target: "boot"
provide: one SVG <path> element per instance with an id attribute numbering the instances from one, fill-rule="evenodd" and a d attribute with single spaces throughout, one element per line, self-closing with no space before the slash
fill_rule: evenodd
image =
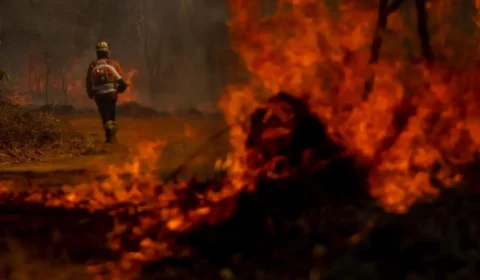
<path id="1" fill-rule="evenodd" d="M 110 129 L 109 131 L 106 127 L 104 130 L 105 134 L 105 143 L 110 143 L 111 141 L 111 136 Z"/>
<path id="2" fill-rule="evenodd" d="M 106 143 L 116 143 L 117 141 L 116 135 L 117 129 L 116 123 L 113 121 L 108 121 L 105 125 L 105 129 Z"/>

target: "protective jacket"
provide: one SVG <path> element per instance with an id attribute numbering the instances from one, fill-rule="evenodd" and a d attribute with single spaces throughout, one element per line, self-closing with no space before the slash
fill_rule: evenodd
<path id="1" fill-rule="evenodd" d="M 110 94 L 111 96 L 116 98 L 116 94 L 124 92 L 127 86 L 123 79 L 123 71 L 120 65 L 116 60 L 108 58 L 109 59 L 103 58 L 91 62 L 88 68 L 86 78 L 86 89 L 87 93 L 90 98 L 100 95 Z"/>

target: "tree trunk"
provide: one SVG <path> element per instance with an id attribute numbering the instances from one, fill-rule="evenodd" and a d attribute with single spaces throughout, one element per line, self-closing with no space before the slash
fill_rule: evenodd
<path id="1" fill-rule="evenodd" d="M 156 101 L 157 97 L 156 99 L 156 94 L 154 93 L 156 89 L 156 87 L 153 81 L 150 81 L 149 84 L 149 99 L 152 106 L 156 103 L 157 99 Z"/>
<path id="2" fill-rule="evenodd" d="M 42 78 L 41 73 L 37 73 L 36 76 L 36 91 L 35 93 L 37 94 L 41 94 L 41 89 L 42 91 L 41 86 Z"/>
<path id="3" fill-rule="evenodd" d="M 154 105 L 158 100 L 158 92 L 161 84 L 158 76 L 152 75 L 149 80 L 149 95 L 151 104 Z"/>
<path id="4" fill-rule="evenodd" d="M 32 86 L 32 56 L 30 53 L 29 57 L 28 68 L 28 90 L 29 94 L 32 94 L 33 89 Z"/>
<path id="5" fill-rule="evenodd" d="M 150 54 L 150 60 L 148 64 L 147 63 L 149 74 L 149 94 L 152 105 L 158 101 L 158 91 L 162 85 L 161 78 L 161 62 L 160 46 L 156 46 L 158 47 Z"/>
<path id="6" fill-rule="evenodd" d="M 64 105 L 67 105 L 68 93 L 68 83 L 65 70 L 62 70 L 62 90 L 64 94 Z"/>
<path id="7" fill-rule="evenodd" d="M 380 2 L 378 12 L 378 20 L 373 41 L 372 45 L 371 46 L 371 52 L 370 63 L 375 63 L 378 61 L 380 54 L 381 44 L 382 46 L 383 35 L 385 31 L 387 25 L 388 17 L 388 0 L 380 0 Z"/>
<path id="8" fill-rule="evenodd" d="M 45 80 L 45 90 L 44 88 L 45 94 L 45 104 L 48 104 L 48 97 L 49 81 L 49 70 L 47 69 Z"/>
<path id="9" fill-rule="evenodd" d="M 49 82 L 50 70 L 51 72 L 49 61 L 50 55 L 47 53 L 44 54 L 46 70 L 45 79 L 45 104 L 48 105 Z"/>

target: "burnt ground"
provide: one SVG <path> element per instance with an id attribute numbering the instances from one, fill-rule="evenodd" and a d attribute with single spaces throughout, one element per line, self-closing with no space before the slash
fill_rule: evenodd
<path id="1" fill-rule="evenodd" d="M 408 213 L 401 215 L 385 213 L 376 202 L 369 197 L 364 185 L 367 168 L 360 168 L 349 158 L 332 159 L 317 169 L 308 170 L 302 167 L 302 161 L 292 155 L 306 149 L 317 149 L 314 157 L 329 158 L 342 150 L 331 147 L 328 140 L 321 142 L 330 152 L 321 149 L 313 143 L 305 143 L 297 140 L 283 143 L 298 143 L 274 150 L 252 138 L 249 145 L 266 156 L 279 153 L 292 159 L 287 164 L 297 171 L 283 180 L 258 179 L 256 192 L 238 194 L 236 211 L 228 218 L 212 225 L 204 225 L 175 237 L 177 246 L 190 248 L 192 254 L 187 257 L 174 257 L 147 264 L 137 279 L 477 279 L 480 271 L 479 239 L 480 233 L 480 195 L 468 187 L 443 190 L 436 200 L 416 204 Z M 89 279 L 83 269 L 85 265 L 118 259 L 118 254 L 107 249 L 105 237 L 112 225 L 111 216 L 101 212 L 91 214 L 81 210 L 53 208 L 48 209 L 38 205 L 11 201 L 0 206 L 0 221 L 2 225 L 0 279 Z M 64 180 L 96 180 L 96 174 L 69 170 L 63 173 L 53 172 L 23 174 L 24 186 L 28 186 L 30 181 L 45 182 L 43 188 L 54 189 L 56 184 Z M 298 130 L 297 138 L 305 130 L 311 131 L 318 123 L 313 122 Z M 191 183 L 192 191 L 198 191 L 199 183 Z M 306 120 L 308 114 L 300 117 L 297 121 Z M 321 132 L 316 136 L 322 139 Z M 278 125 L 274 119 L 271 124 Z M 286 125 L 295 126 L 295 122 Z"/>
<path id="2" fill-rule="evenodd" d="M 479 195 L 456 190 L 445 190 L 435 201 L 414 206 L 406 215 L 386 214 L 368 195 L 360 193 L 350 194 L 326 191 L 305 174 L 301 179 L 297 178 L 280 184 L 267 181 L 258 184 L 259 190 L 254 194 L 241 194 L 238 198 L 238 209 L 232 217 L 215 225 L 206 225 L 176 237 L 176 245 L 191 247 L 192 255 L 184 258 L 176 257 L 148 264 L 138 279 L 477 279 L 480 267 L 478 261 L 480 217 Z M 0 206 L 2 233 L 0 242 L 3 253 L 2 279 L 19 279 L 12 276 L 16 269 L 26 269 L 32 271 L 29 275 L 40 275 L 43 277 L 25 279 L 88 279 L 78 267 L 118 259 L 118 255 L 106 246 L 106 235 L 112 228 L 112 218 L 105 213 L 99 212 L 93 214 L 80 210 L 45 208 L 39 205 L 12 202 Z M 69 277 L 65 278 L 55 278 L 61 272 Z M 55 273 L 47 275 L 47 268 Z M 40 262 L 40 268 L 34 265 Z"/>
<path id="3" fill-rule="evenodd" d="M 399 216 L 382 212 L 368 197 L 338 197 L 334 199 L 327 195 L 315 197 L 317 206 L 292 217 L 279 216 L 273 217 L 262 213 L 262 206 L 256 205 L 245 206 L 235 218 L 219 226 L 206 228 L 182 237 L 193 246 L 196 257 L 182 260 L 167 260 L 152 264 L 145 270 L 143 279 L 336 279 L 478 279 L 479 268 L 478 263 L 478 196 L 473 197 L 458 193 L 446 192 L 434 203 L 414 207 L 408 214 Z M 176 272 L 176 277 L 166 278 L 171 269 Z M 225 274 L 236 275 L 230 278 Z"/>

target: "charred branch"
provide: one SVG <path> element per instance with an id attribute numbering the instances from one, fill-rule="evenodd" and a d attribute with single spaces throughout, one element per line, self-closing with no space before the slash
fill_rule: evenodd
<path id="1" fill-rule="evenodd" d="M 374 64 L 378 62 L 379 57 L 383 39 L 383 35 L 387 25 L 389 12 L 388 0 L 380 0 L 378 12 L 378 19 L 373 41 L 371 47 L 370 64 Z M 365 101 L 373 88 L 374 82 L 374 75 L 365 81 L 364 88 L 364 93 L 363 98 Z"/>
<path id="2" fill-rule="evenodd" d="M 406 0 L 394 0 L 389 6 L 389 0 L 380 0 L 378 12 L 378 19 L 374 37 L 373 42 L 371 48 L 371 54 L 370 63 L 375 63 L 379 60 L 380 51 L 382 43 L 382 36 L 387 26 L 388 20 L 388 16 L 399 9 L 400 7 Z M 425 1 L 424 2 L 425 5 Z"/>
<path id="3" fill-rule="evenodd" d="M 388 0 L 380 0 L 380 2 L 378 12 L 378 20 L 373 41 L 372 45 L 371 46 L 371 54 L 370 63 L 375 63 L 378 61 L 383 38 L 382 37 L 387 25 L 389 8 L 388 7 Z"/>
<path id="4" fill-rule="evenodd" d="M 415 2 L 417 13 L 417 31 L 421 42 L 422 54 L 425 60 L 429 62 L 433 60 L 433 53 L 431 47 L 430 40 L 430 36 L 428 30 L 428 14 L 426 8 L 426 0 L 416 0 Z"/>
<path id="5" fill-rule="evenodd" d="M 370 63 L 377 63 L 379 58 L 382 44 L 382 37 L 387 26 L 388 20 L 388 16 L 399 9 L 406 0 L 395 0 L 389 5 L 387 0 L 380 0 L 378 12 L 378 20 L 372 45 L 371 46 L 371 54 Z M 430 36 L 428 30 L 428 14 L 426 8 L 426 0 L 415 0 L 415 4 L 417 13 L 417 31 L 421 41 L 422 50 L 422 54 L 426 61 L 431 61 L 433 58 L 433 54 L 430 42 Z"/>
<path id="6" fill-rule="evenodd" d="M 378 11 L 378 19 L 374 37 L 371 47 L 370 63 L 374 64 L 378 62 L 380 55 L 381 48 L 383 40 L 383 35 L 387 27 L 388 21 L 388 16 L 399 9 L 406 0 L 395 0 L 389 5 L 389 0 L 380 0 Z M 427 61 L 433 61 L 433 54 L 430 43 L 430 37 L 428 31 L 428 14 L 426 8 L 426 0 L 415 0 L 415 2 L 417 13 L 417 29 L 421 42 L 423 58 Z M 374 75 L 365 82 L 363 99 L 365 100 L 373 89 L 374 83 Z"/>

